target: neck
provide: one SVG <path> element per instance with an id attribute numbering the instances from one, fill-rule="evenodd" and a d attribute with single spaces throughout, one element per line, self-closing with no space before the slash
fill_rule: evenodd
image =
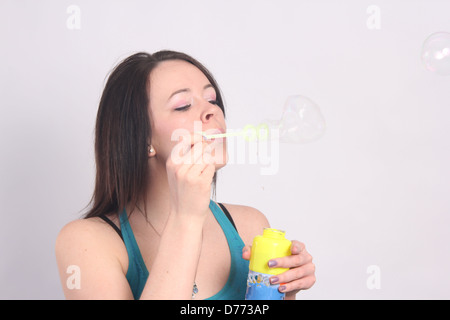
<path id="1" fill-rule="evenodd" d="M 150 162 L 150 170 L 145 201 L 145 203 L 140 203 L 140 207 L 147 215 L 147 220 L 153 225 L 157 232 L 161 232 L 164 228 L 166 222 L 170 211 L 170 193 L 165 165 L 161 164 L 157 161 Z"/>

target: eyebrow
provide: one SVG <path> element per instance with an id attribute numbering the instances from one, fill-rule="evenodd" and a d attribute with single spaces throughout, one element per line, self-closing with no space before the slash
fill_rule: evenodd
<path id="1" fill-rule="evenodd" d="M 185 92 L 189 92 L 192 91 L 188 88 L 182 88 L 184 89 L 180 89 L 172 93 L 168 99 L 169 101 L 174 95 Z M 205 90 L 209 88 L 214 88 L 212 84 L 208 84 L 203 87 L 203 90 Z"/>

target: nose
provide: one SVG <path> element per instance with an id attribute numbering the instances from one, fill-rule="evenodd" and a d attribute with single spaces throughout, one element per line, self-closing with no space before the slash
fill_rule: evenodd
<path id="1" fill-rule="evenodd" d="M 216 115 L 219 109 L 219 107 L 208 102 L 204 102 L 205 105 L 203 111 L 202 109 L 201 117 L 201 121 L 204 123 L 206 123 L 213 119 Z"/>

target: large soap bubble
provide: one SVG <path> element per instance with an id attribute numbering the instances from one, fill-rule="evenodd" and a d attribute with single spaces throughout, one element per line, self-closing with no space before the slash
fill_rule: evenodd
<path id="1" fill-rule="evenodd" d="M 228 137 L 239 136 L 244 137 L 247 141 L 251 141 L 273 139 L 279 139 L 280 142 L 301 144 L 311 142 L 321 138 L 325 131 L 325 121 L 318 106 L 310 99 L 300 95 L 288 97 L 284 107 L 281 119 L 277 120 L 268 120 L 258 125 L 248 124 L 241 130 L 236 131 L 230 130 L 225 133 L 215 134 L 208 134 L 205 132 L 199 132 L 208 140 Z M 272 134 L 275 130 L 276 134 Z"/>
<path id="2" fill-rule="evenodd" d="M 446 32 L 436 32 L 429 36 L 425 41 L 422 48 L 422 60 L 427 70 L 440 75 L 450 75 L 450 33 Z"/>
<path id="3" fill-rule="evenodd" d="M 319 107 L 310 99 L 300 95 L 288 97 L 284 107 L 283 113 L 281 119 L 277 121 L 270 121 L 270 127 L 279 129 L 279 138 L 281 142 L 298 144 L 311 142 L 321 138 L 325 131 L 326 126 L 324 118 L 321 113 Z"/>

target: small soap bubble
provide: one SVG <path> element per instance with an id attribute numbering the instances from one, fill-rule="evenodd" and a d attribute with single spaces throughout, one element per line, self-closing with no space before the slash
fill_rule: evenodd
<path id="1" fill-rule="evenodd" d="M 450 75 L 450 33 L 446 32 L 437 32 L 432 34 L 427 38 L 423 44 L 422 49 L 422 60 L 427 70 L 440 75 Z"/>
<path id="2" fill-rule="evenodd" d="M 318 106 L 310 99 L 300 95 L 288 97 L 284 107 L 284 111 L 280 120 L 271 122 L 271 127 L 277 127 L 279 130 L 279 138 L 281 142 L 290 143 L 298 143 L 298 144 L 311 142 L 317 140 L 324 134 L 326 126 L 324 118 Z"/>

